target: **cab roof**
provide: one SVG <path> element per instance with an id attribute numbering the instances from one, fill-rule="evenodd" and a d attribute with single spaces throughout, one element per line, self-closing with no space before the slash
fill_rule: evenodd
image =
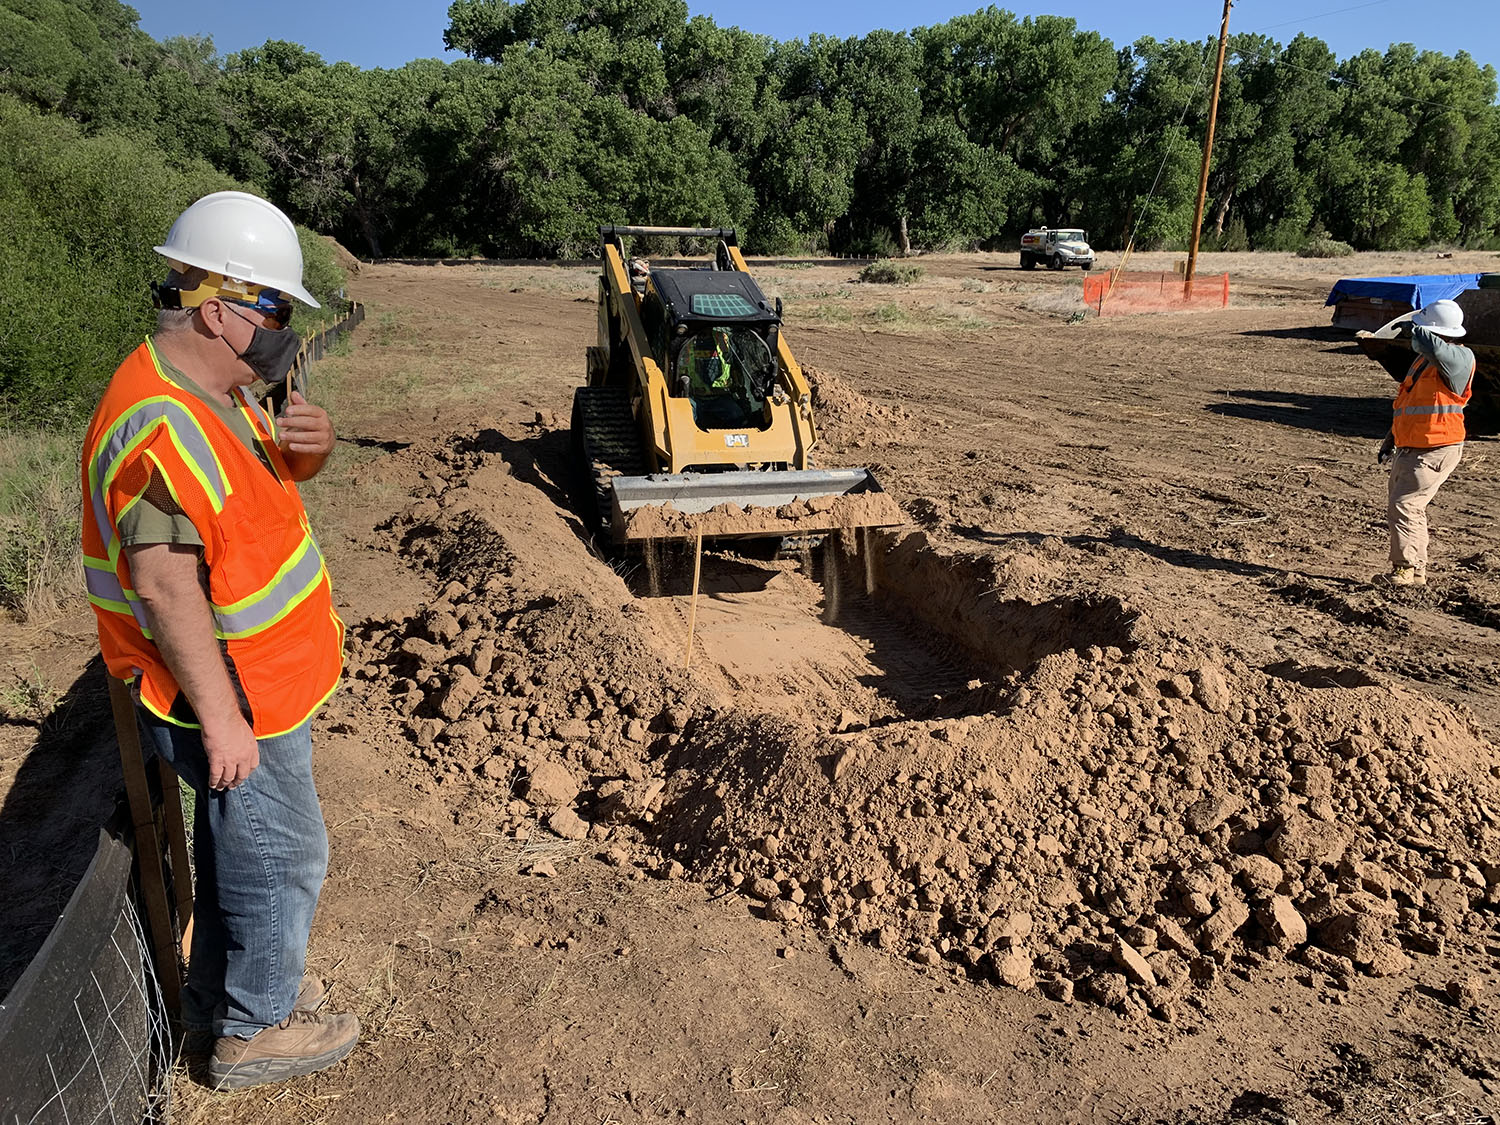
<path id="1" fill-rule="evenodd" d="M 675 323 L 707 324 L 730 323 L 774 323 L 778 321 L 774 308 L 749 274 L 736 270 L 688 269 L 653 269 L 650 275 L 653 286 L 667 308 L 669 319 Z"/>

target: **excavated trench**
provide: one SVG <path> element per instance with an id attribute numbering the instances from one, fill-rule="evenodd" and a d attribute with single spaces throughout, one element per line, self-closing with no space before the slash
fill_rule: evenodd
<path id="1" fill-rule="evenodd" d="M 1130 650 L 1136 617 L 1111 597 L 1062 596 L 1036 602 L 1001 596 L 1001 580 L 985 560 L 942 557 L 919 536 L 903 538 L 887 532 L 868 545 L 857 536 L 832 536 L 770 560 L 728 547 L 705 550 L 695 612 L 692 599 L 693 548 L 656 546 L 654 559 L 632 576 L 632 589 L 661 633 L 683 637 L 683 661 L 698 683 L 711 678 L 733 706 L 816 720 L 844 713 L 842 724 L 970 715 L 1003 710 L 1008 704 L 999 684 L 1050 653 L 1087 648 Z"/>

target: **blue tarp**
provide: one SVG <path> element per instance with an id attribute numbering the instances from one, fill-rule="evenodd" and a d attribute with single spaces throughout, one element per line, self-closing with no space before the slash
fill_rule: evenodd
<path id="1" fill-rule="evenodd" d="M 1385 299 L 1407 304 L 1415 308 L 1420 308 L 1436 300 L 1453 298 L 1463 291 L 1478 288 L 1479 273 L 1465 274 L 1419 275 L 1342 279 L 1334 286 L 1324 305 L 1334 305 L 1344 298 L 1367 297 Z"/>

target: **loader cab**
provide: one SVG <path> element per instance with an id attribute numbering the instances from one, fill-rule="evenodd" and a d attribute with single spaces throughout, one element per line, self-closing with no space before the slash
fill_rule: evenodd
<path id="1" fill-rule="evenodd" d="M 781 319 L 750 276 L 740 271 L 683 269 L 653 271 L 642 304 L 642 322 L 656 358 L 666 375 L 670 394 L 690 400 L 695 422 L 700 430 L 766 428 L 771 422 L 766 403 L 780 371 L 775 349 Z"/>

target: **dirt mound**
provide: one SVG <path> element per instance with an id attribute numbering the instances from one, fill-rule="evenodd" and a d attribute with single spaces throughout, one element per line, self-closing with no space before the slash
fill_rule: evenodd
<path id="1" fill-rule="evenodd" d="M 953 961 L 974 975 L 1068 1001 L 1078 992 L 1123 1012 L 1173 1019 L 1194 982 L 1290 955 L 1329 980 L 1396 973 L 1478 922 L 1472 912 L 1500 905 L 1500 765 L 1473 725 L 1421 695 L 1378 685 L 1357 671 L 1284 665 L 1257 670 L 1171 641 L 1145 639 L 1131 654 L 1113 646 L 1054 652 L 985 691 L 987 705 L 947 720 L 892 723 L 834 733 L 760 716 L 721 715 L 673 755 L 659 843 L 689 867 L 758 899 L 771 919 L 803 922 L 931 964 Z"/>
<path id="2" fill-rule="evenodd" d="M 430 605 L 353 629 L 351 662 L 356 690 L 395 710 L 423 773 L 446 790 L 456 822 L 527 838 L 543 823 L 549 838 L 595 842 L 611 859 L 737 887 L 769 917 L 1066 1001 L 1080 995 L 1132 1015 L 1172 1018 L 1227 969 L 1246 974 L 1270 959 L 1297 958 L 1310 981 L 1393 974 L 1478 926 L 1476 912 L 1500 906 L 1500 760 L 1472 722 L 1419 693 L 1384 685 L 1360 669 L 1280 663 L 1259 668 L 1155 626 L 1139 609 L 1098 590 L 1061 591 L 1037 556 L 941 554 L 920 534 L 880 536 L 880 556 L 869 561 L 828 546 L 814 576 L 823 589 L 822 628 L 838 628 L 844 599 L 860 601 L 845 625 L 869 645 L 891 705 L 848 710 L 825 722 L 813 706 L 772 716 L 739 684 L 757 671 L 740 663 L 724 688 L 696 667 L 690 680 L 652 625 L 670 600 L 636 601 L 618 575 L 584 553 L 583 540 L 550 512 L 521 522 L 524 460 L 506 461 L 501 438 L 411 451 L 429 465 L 426 492 L 385 527 L 389 548 L 431 571 L 440 591 Z M 731 647 L 755 644 L 757 587 L 792 596 L 798 585 L 740 564 L 715 602 L 746 610 L 724 633 Z M 938 637 L 951 648 L 952 677 L 916 659 Z M 841 682 L 816 664 L 800 674 Z"/>
<path id="3" fill-rule="evenodd" d="M 335 239 L 330 236 L 322 235 L 323 240 L 329 245 L 333 252 L 338 265 L 350 275 L 355 276 L 359 274 L 362 264 L 360 260 L 351 252 Z"/>
<path id="4" fill-rule="evenodd" d="M 912 424 L 910 412 L 902 408 L 877 403 L 855 390 L 838 376 L 828 371 L 804 364 L 802 370 L 812 388 L 812 405 L 819 425 L 832 424 L 842 444 L 851 445 L 875 438 L 895 438 L 910 431 Z"/>
<path id="5" fill-rule="evenodd" d="M 604 591 L 548 569 L 549 552 L 523 533 L 514 545 L 483 510 L 486 497 L 519 487 L 498 453 L 452 445 L 415 452 L 446 467 L 429 475 L 432 495 L 413 502 L 385 526 L 386 546 L 430 571 L 440 590 L 423 608 L 365 622 L 350 631 L 351 690 L 396 712 L 413 756 L 435 784 L 447 788 L 457 823 L 480 823 L 523 838 L 538 819 L 564 840 L 604 839 L 612 825 L 647 817 L 663 785 L 649 779 L 693 717 L 693 695 L 683 674 L 664 663 L 629 619 L 635 611 L 622 584 Z"/>

